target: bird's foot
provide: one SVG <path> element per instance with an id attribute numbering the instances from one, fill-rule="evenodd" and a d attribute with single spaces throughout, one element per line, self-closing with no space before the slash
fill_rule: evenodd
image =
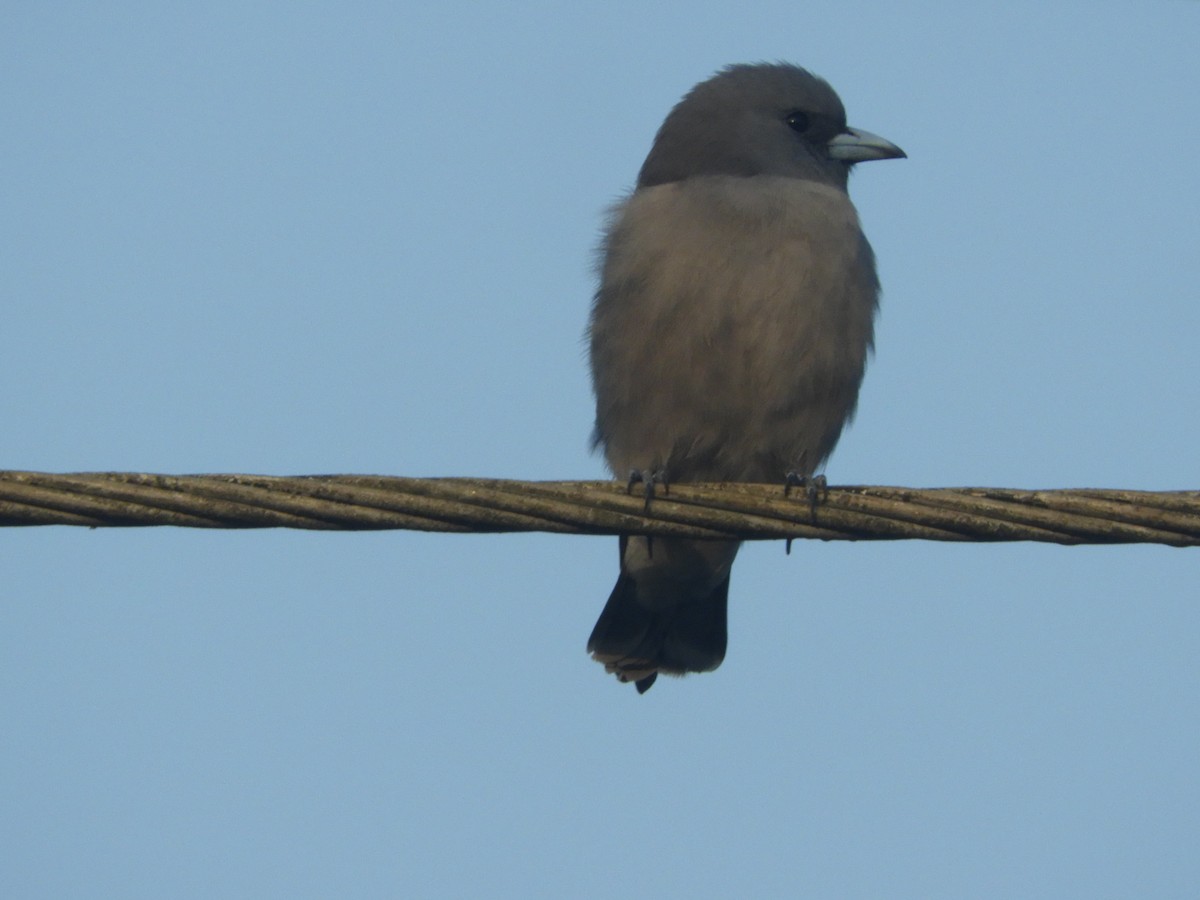
<path id="1" fill-rule="evenodd" d="M 785 475 L 784 486 L 785 497 L 790 496 L 790 492 L 793 487 L 800 487 L 804 488 L 806 499 L 815 506 L 816 502 L 826 500 L 828 496 L 828 484 L 826 476 L 822 474 L 811 476 L 803 475 L 793 469 Z"/>
<path id="2" fill-rule="evenodd" d="M 815 523 L 818 503 L 828 499 L 828 483 L 825 475 L 806 476 L 792 469 L 785 475 L 784 490 L 785 497 L 790 496 L 791 488 L 796 487 L 803 488 L 805 496 L 809 504 L 811 518 Z M 785 547 L 785 551 L 789 556 L 793 539 L 788 538 Z"/>
<path id="3" fill-rule="evenodd" d="M 668 482 L 664 471 L 660 469 L 654 470 L 644 470 L 632 469 L 627 484 L 627 493 L 632 493 L 633 485 L 640 483 L 644 485 L 644 510 L 648 511 L 656 492 L 655 485 L 661 485 L 665 496 L 668 492 Z M 646 535 L 647 556 L 653 558 L 654 540 L 653 535 Z M 649 689 L 648 683 L 645 689 Z"/>
<path id="4" fill-rule="evenodd" d="M 663 494 L 668 495 L 669 487 L 665 472 L 661 469 L 655 470 L 644 470 L 632 469 L 627 484 L 627 493 L 631 493 L 634 485 L 640 483 L 644 485 L 645 508 L 648 509 L 656 493 L 656 485 L 661 485 Z"/>

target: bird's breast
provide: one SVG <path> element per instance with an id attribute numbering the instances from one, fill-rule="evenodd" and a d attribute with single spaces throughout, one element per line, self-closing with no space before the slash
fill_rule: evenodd
<path id="1" fill-rule="evenodd" d="M 652 453 L 679 460 L 682 447 L 691 447 L 695 460 L 713 455 L 703 448 L 722 447 L 724 477 L 752 477 L 763 459 L 806 453 L 814 464 L 827 454 L 853 408 L 871 340 L 878 288 L 871 251 L 861 233 L 856 212 L 844 191 L 822 184 L 775 177 L 714 177 L 662 185 L 636 192 L 615 211 L 605 243 L 602 277 L 591 324 L 592 358 L 597 400 L 597 432 L 616 471 L 651 464 L 628 460 Z"/>

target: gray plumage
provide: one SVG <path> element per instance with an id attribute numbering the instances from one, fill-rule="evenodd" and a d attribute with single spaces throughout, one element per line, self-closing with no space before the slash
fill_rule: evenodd
<path id="1" fill-rule="evenodd" d="M 615 476 L 660 477 L 664 482 L 703 481 L 783 482 L 790 473 L 808 478 L 827 459 L 854 410 L 872 338 L 879 288 L 873 255 L 845 189 L 853 163 L 905 155 L 881 137 L 847 127 L 842 103 L 828 84 L 795 65 L 732 65 L 692 89 L 668 115 L 638 176 L 636 190 L 612 209 L 601 249 L 600 280 L 589 327 L 591 367 L 597 407 L 594 440 Z M 588 651 L 611 672 L 645 692 L 657 676 L 715 669 L 725 656 L 728 577 L 739 543 L 629 537 L 620 539 L 621 575 L 588 643 Z"/>

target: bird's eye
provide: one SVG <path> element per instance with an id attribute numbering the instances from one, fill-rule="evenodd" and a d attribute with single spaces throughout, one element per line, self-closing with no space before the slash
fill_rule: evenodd
<path id="1" fill-rule="evenodd" d="M 787 115 L 785 120 L 787 125 L 793 130 L 798 133 L 802 133 L 806 132 L 810 125 L 810 121 L 809 117 L 806 113 L 799 111 L 795 111 Z"/>

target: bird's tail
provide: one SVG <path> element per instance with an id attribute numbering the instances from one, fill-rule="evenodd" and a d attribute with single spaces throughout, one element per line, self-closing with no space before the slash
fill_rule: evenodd
<path id="1" fill-rule="evenodd" d="M 727 643 L 727 601 L 730 570 L 738 545 L 732 542 L 707 542 L 621 537 L 620 544 L 622 564 L 620 576 L 592 632 L 586 649 L 622 682 L 634 682 L 640 694 L 646 692 L 661 672 L 674 675 L 717 669 L 724 657 Z"/>

